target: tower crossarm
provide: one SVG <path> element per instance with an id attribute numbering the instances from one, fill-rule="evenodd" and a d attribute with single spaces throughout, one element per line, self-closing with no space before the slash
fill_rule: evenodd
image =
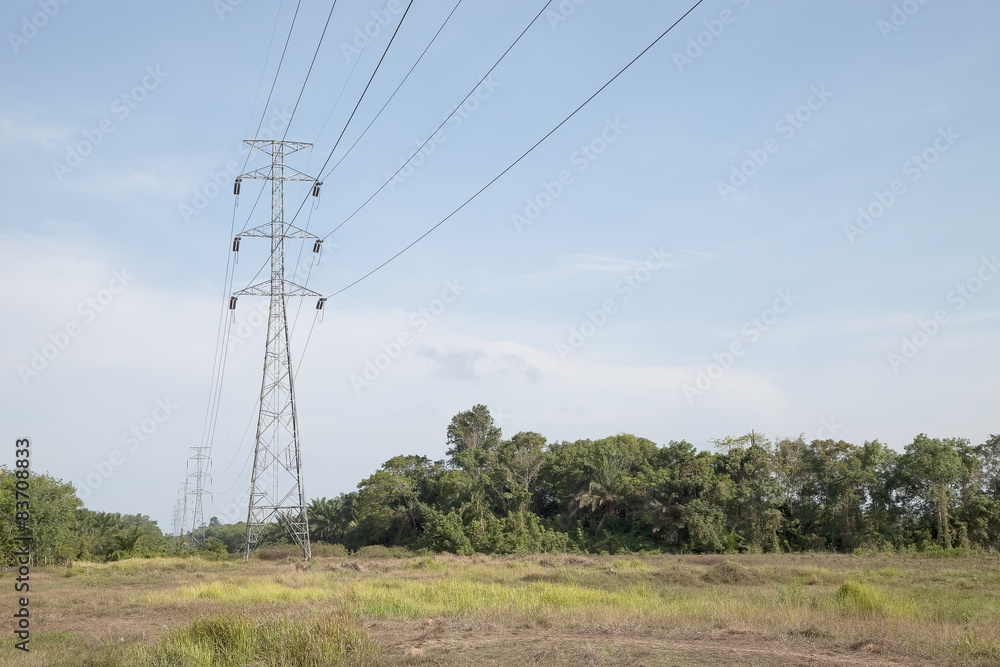
<path id="1" fill-rule="evenodd" d="M 287 223 L 283 224 L 283 233 L 280 235 L 284 238 L 303 239 L 318 239 L 319 237 L 306 231 Z M 240 233 L 240 237 L 250 237 L 273 238 L 272 223 L 268 222 Z"/>
<path id="2" fill-rule="evenodd" d="M 239 178 L 244 179 L 274 180 L 285 181 L 315 181 L 315 178 L 301 172 L 283 164 L 283 173 L 275 177 L 273 165 L 263 167 L 259 168 L 243 174 Z"/>
<path id="3" fill-rule="evenodd" d="M 253 140 L 244 140 L 244 143 L 250 146 L 270 155 L 274 154 L 275 149 L 279 149 L 282 155 L 289 155 L 298 151 L 312 146 L 312 144 L 304 142 L 280 141 L 255 139 Z"/>
<path id="4" fill-rule="evenodd" d="M 298 285 L 286 279 L 284 282 L 282 292 L 278 295 L 274 295 L 272 291 L 272 281 L 264 281 L 233 293 L 234 296 L 278 296 L 282 294 L 287 297 L 321 297 L 319 293 Z"/>

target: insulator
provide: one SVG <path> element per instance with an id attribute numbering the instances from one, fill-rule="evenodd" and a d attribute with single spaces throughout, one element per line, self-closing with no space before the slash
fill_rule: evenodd
<path id="1" fill-rule="evenodd" d="M 314 253 L 318 253 L 320 252 L 323 241 L 322 239 L 319 239 L 315 241 L 313 251 Z"/>
<path id="2" fill-rule="evenodd" d="M 240 194 L 240 190 L 242 178 L 239 177 L 235 179 L 234 186 L 234 195 L 238 195 Z"/>
<path id="3" fill-rule="evenodd" d="M 235 296 L 231 296 L 229 307 L 230 310 L 235 310 L 238 298 Z"/>
<path id="4" fill-rule="evenodd" d="M 312 196 L 317 197 L 318 197 L 320 193 L 320 189 L 323 184 L 323 182 L 315 182 L 312 191 Z"/>
<path id="5" fill-rule="evenodd" d="M 238 236 L 234 238 L 233 247 L 233 252 L 238 252 L 240 248 L 241 237 Z"/>
<path id="6" fill-rule="evenodd" d="M 320 298 L 317 303 L 316 309 L 319 310 L 323 310 L 324 305 L 327 300 L 327 298 Z"/>

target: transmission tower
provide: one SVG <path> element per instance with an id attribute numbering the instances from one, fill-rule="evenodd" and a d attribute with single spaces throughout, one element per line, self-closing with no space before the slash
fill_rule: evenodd
<path id="1" fill-rule="evenodd" d="M 186 477 L 181 492 L 182 496 L 180 502 L 181 506 L 180 511 L 180 520 L 181 532 L 180 534 L 183 542 L 183 531 L 187 524 L 188 510 L 188 501 L 189 493 L 188 489 L 189 481 Z"/>
<path id="2" fill-rule="evenodd" d="M 321 296 L 285 278 L 285 239 L 314 239 L 314 252 L 319 252 L 322 241 L 315 236 L 284 221 L 284 182 L 289 181 L 313 181 L 313 195 L 318 196 L 320 184 L 315 179 L 284 165 L 284 157 L 312 145 L 299 142 L 248 140 L 247 144 L 271 156 L 270 166 L 251 171 L 236 179 L 234 194 L 238 195 L 242 178 L 270 180 L 272 184 L 272 213 L 270 222 L 243 232 L 234 240 L 233 251 L 238 252 L 241 237 L 258 237 L 271 239 L 270 279 L 236 292 L 231 297 L 230 308 L 235 309 L 238 296 L 265 296 L 270 298 L 270 304 L 256 440 L 248 510 L 245 559 L 258 544 L 266 527 L 276 520 L 284 524 L 293 540 L 300 548 L 305 559 L 311 558 L 308 522 L 303 484 L 300 439 L 297 418 L 286 306 L 288 297 Z M 316 308 L 321 309 L 325 300 L 320 298 Z"/>
<path id="3" fill-rule="evenodd" d="M 189 463 L 193 461 L 193 472 L 188 474 L 188 478 L 193 479 L 194 490 L 191 492 L 192 500 L 191 531 L 191 546 L 196 548 L 201 542 L 203 536 L 198 536 L 196 531 L 205 524 L 203 496 L 208 494 L 207 488 L 208 484 L 210 463 L 207 446 L 191 447 L 195 454 L 188 458 Z"/>
<path id="4" fill-rule="evenodd" d="M 182 506 L 182 499 L 178 498 L 175 504 L 175 507 L 173 511 L 173 524 L 172 531 L 175 541 L 179 539 L 180 534 L 183 529 Z"/>

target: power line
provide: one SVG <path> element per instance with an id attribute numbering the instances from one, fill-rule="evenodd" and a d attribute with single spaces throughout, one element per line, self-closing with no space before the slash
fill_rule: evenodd
<path id="1" fill-rule="evenodd" d="M 396 37 L 403 24 L 408 13 L 412 5 L 412 0 L 407 4 L 406 9 L 403 14 L 399 22 L 382 55 L 362 93 L 358 101 L 344 126 L 344 127 L 329 154 L 326 160 L 320 170 L 321 173 L 326 167 L 333 155 L 343 137 L 359 107 L 368 91 L 384 60 Z M 305 203 L 308 199 L 309 195 L 307 195 L 303 202 L 299 207 L 291 221 L 292 224 L 296 220 L 298 215 L 301 211 Z M 295 270 L 297 273 L 299 262 L 301 255 L 301 251 L 299 254 L 299 259 L 297 257 Z M 338 95 L 337 101 L 335 102 L 334 107 L 335 108 L 337 103 L 339 103 L 340 96 Z M 360 59 L 360 54 L 358 60 L 355 64 L 355 68 Z M 305 229 L 308 230 L 308 221 Z M 297 322 L 298 316 L 296 315 L 295 321 Z M 258 195 L 258 202 L 261 196 Z M 310 222 L 311 220 L 311 210 L 310 212 Z M 340 93 L 343 94 L 343 88 Z M 352 75 L 354 70 L 352 67 Z M 345 80 L 345 88 L 347 84 Z M 332 115 L 333 110 L 332 108 L 331 113 Z M 256 201 L 254 206 L 256 208 Z M 249 225 L 249 218 L 247 223 Z M 332 8 L 331 10 L 331 16 L 332 14 Z M 317 54 L 318 52 L 318 46 L 317 48 Z M 316 180 L 320 180 L 318 177 Z M 365 48 L 367 45 L 366 41 Z M 335 1 L 334 5 L 337 3 Z M 349 74 L 348 81 L 350 77 Z M 306 282 L 308 283 L 308 279 Z M 315 61 L 315 55 L 314 58 Z M 300 95 L 301 98 L 301 92 Z M 293 113 L 294 116 L 294 110 Z M 325 128 L 325 122 L 324 125 Z M 311 276 L 311 270 L 310 273 Z"/>
<path id="2" fill-rule="evenodd" d="M 450 20 L 461 4 L 462 0 L 458 0 L 420 55 L 389 97 L 355 141 L 327 174 L 332 174 L 343 161 L 359 143 L 394 98 L 416 68 Z M 347 80 L 320 131 L 321 135 L 347 85 Z M 350 80 L 357 65 L 362 59 L 365 49 L 371 40 L 367 40 L 362 49 L 348 78 Z M 302 305 L 300 301 L 293 324 L 293 334 L 297 324 L 298 318 Z M 313 209 L 311 209 L 304 230 L 309 231 Z M 297 275 L 302 249 L 301 247 L 296 261 L 295 270 Z M 306 279 L 304 286 L 308 287 L 311 276 L 311 267 Z M 310 338 L 315 325 L 315 319 L 310 330 Z M 388 1 L 383 4 L 383 11 Z"/>
<path id="3" fill-rule="evenodd" d="M 677 25 L 700 5 L 705 0 L 698 0 L 695 4 L 616 74 L 537 142 L 500 173 L 448 215 L 394 255 L 372 270 L 353 282 L 331 294 L 327 298 L 336 296 L 364 280 L 400 256 L 447 221 L 524 159 L 530 153 L 553 134 L 616 80 L 637 61 L 658 43 Z"/>
<path id="4" fill-rule="evenodd" d="M 267 99 L 263 108 L 260 121 L 254 135 L 255 140 L 259 134 L 261 126 L 272 96 L 284 58 L 286 54 L 287 50 L 301 4 L 301 0 L 298 0 L 283 50 L 275 74 Z M 252 151 L 248 151 L 246 159 L 243 167 L 244 171 Z"/>
<path id="5" fill-rule="evenodd" d="M 275 17 L 272 32 L 264 62 L 262 66 L 258 86 L 252 106 L 246 129 L 243 136 L 248 136 L 250 127 L 263 82 L 273 43 L 284 0 L 281 0 L 278 4 L 278 8 Z M 266 114 L 266 106 L 264 111 Z"/>
<path id="6" fill-rule="evenodd" d="M 322 173 L 325 169 L 342 139 L 369 89 L 397 35 L 402 26 L 409 11 L 412 6 L 412 0 L 410 0 L 407 5 L 406 9 L 397 26 L 361 95 L 338 138 L 319 172 Z M 293 220 L 301 210 L 302 206 L 300 206 Z M 303 202 L 308 201 L 308 196 Z M 316 180 L 321 180 L 321 176 Z"/>
<path id="7" fill-rule="evenodd" d="M 372 40 L 369 37 L 365 42 L 348 75 L 338 95 L 317 135 L 317 141 L 324 131 L 339 103 L 348 84 L 353 77 L 355 71 L 363 58 L 364 53 Z M 385 0 L 379 14 L 380 17 L 389 1 Z"/>
<path id="8" fill-rule="evenodd" d="M 250 220 L 255 210 L 259 203 L 263 193 L 266 187 L 266 183 L 262 183 L 261 188 L 249 213 L 241 231 L 241 234 L 246 231 L 249 226 Z"/>
<path id="9" fill-rule="evenodd" d="M 225 317 L 226 308 L 225 295 L 231 291 L 232 283 L 235 273 L 235 263 L 231 261 L 231 254 L 227 252 L 227 265 L 224 283 L 224 299 L 220 311 L 220 317 L 209 397 L 199 452 L 208 451 L 203 457 L 209 460 L 208 466 L 199 465 L 195 488 L 196 506 L 200 511 L 205 490 L 205 477 L 208 473 L 216 428 L 229 348 L 226 343 L 229 335 L 229 322 Z M 235 227 L 235 205 L 231 226 L 231 236 Z"/>
<path id="10" fill-rule="evenodd" d="M 460 5 L 463 0 L 459 0 L 453 8 L 416 61 L 393 92 L 361 134 L 338 161 L 328 172 L 327 176 L 333 173 L 337 168 L 366 134 L 398 92 L 428 51 Z"/>
<path id="11" fill-rule="evenodd" d="M 344 126 L 344 127 L 319 172 L 320 174 L 325 170 L 357 111 L 378 72 L 406 17 L 412 5 L 412 0 L 409 1 L 403 15 L 372 74 L 355 107 Z M 308 194 L 302 202 L 291 219 L 290 224 L 294 223 L 308 199 Z M 324 177 L 320 176 L 316 180 L 320 180 Z"/>
<path id="12" fill-rule="evenodd" d="M 455 110 L 445 118 L 442 122 L 417 149 L 367 200 L 329 233 L 325 236 L 324 240 L 338 230 L 352 219 L 386 187 L 402 170 L 432 139 L 490 75 L 538 19 L 554 0 L 549 0 L 538 13 L 494 64 L 469 92 Z"/>
<path id="13" fill-rule="evenodd" d="M 287 136 L 287 134 L 304 92 L 316 60 L 324 39 L 338 0 L 334 0 L 329 13 L 311 62 L 297 99 L 296 103 L 286 125 L 284 133 L 282 137 L 283 142 Z"/>

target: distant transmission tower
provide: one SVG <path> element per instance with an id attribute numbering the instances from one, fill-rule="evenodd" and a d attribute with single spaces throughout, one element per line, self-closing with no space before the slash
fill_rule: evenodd
<path id="1" fill-rule="evenodd" d="M 195 489 L 191 492 L 192 500 L 191 531 L 191 546 L 196 547 L 201 543 L 203 536 L 199 536 L 196 531 L 204 525 L 204 508 L 203 497 L 209 493 L 207 489 L 208 485 L 210 461 L 209 456 L 209 447 L 205 446 L 190 447 L 196 453 L 187 460 L 194 462 L 193 471 L 188 474 L 188 478 L 193 479 Z"/>
<path id="2" fill-rule="evenodd" d="M 187 527 L 188 507 L 189 491 L 188 489 L 189 481 L 186 477 L 181 492 L 182 496 L 181 500 L 180 517 L 180 535 L 183 541 L 183 530 Z"/>
<path id="3" fill-rule="evenodd" d="M 284 221 L 284 181 L 313 181 L 312 195 L 318 196 L 320 184 L 315 179 L 284 165 L 284 157 L 312 145 L 307 143 L 278 141 L 248 140 L 247 144 L 271 156 L 271 165 L 247 173 L 236 179 L 234 194 L 238 195 L 242 178 L 270 180 L 272 184 L 272 209 L 271 222 L 243 232 L 234 240 L 233 251 L 238 252 L 241 237 L 258 237 L 271 239 L 270 279 L 234 293 L 230 301 L 230 309 L 235 309 L 238 296 L 266 296 L 270 298 L 270 306 L 247 523 L 245 560 L 258 544 L 266 527 L 276 520 L 284 524 L 293 540 L 300 548 L 305 559 L 311 558 L 308 522 L 303 482 L 299 431 L 295 404 L 293 374 L 286 307 L 288 297 L 321 296 L 285 278 L 285 239 L 315 239 L 313 252 L 319 252 L 322 241 L 315 236 Z M 322 309 L 325 299 L 320 298 L 316 309 Z"/>
<path id="4" fill-rule="evenodd" d="M 180 534 L 183 529 L 182 504 L 183 502 L 181 498 L 178 498 L 173 511 L 173 524 L 172 531 L 175 541 L 180 539 Z"/>

